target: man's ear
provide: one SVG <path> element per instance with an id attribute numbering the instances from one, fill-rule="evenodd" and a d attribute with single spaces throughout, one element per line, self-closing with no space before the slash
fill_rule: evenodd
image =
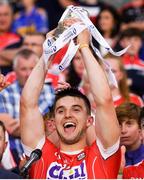
<path id="1" fill-rule="evenodd" d="M 57 129 L 56 128 L 56 125 L 55 120 L 52 120 L 51 122 L 53 130 Z"/>
<path id="2" fill-rule="evenodd" d="M 91 126 L 92 124 L 93 126 L 94 120 L 93 116 L 89 116 L 87 120 L 87 127 Z"/>

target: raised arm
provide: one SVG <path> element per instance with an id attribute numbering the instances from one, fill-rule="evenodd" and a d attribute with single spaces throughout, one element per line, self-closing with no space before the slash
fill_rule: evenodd
<path id="1" fill-rule="evenodd" d="M 96 130 L 96 134 L 99 139 L 103 145 L 104 149 L 105 148 L 111 147 L 114 143 L 115 144 L 119 137 L 120 133 L 119 126 L 114 107 L 110 89 L 108 83 L 107 79 L 103 70 L 93 55 L 89 47 L 89 42 L 90 36 L 89 38 L 89 33 L 86 29 L 78 36 L 77 40 L 80 45 L 80 49 L 88 75 L 89 80 L 91 89 L 96 105 L 96 126 L 95 124 Z"/>
<path id="2" fill-rule="evenodd" d="M 44 62 L 43 57 L 41 57 L 39 61 L 34 68 L 29 77 L 23 89 L 20 102 L 20 122 L 21 138 L 23 143 L 27 146 L 31 148 L 36 148 L 36 147 L 38 143 L 45 135 L 43 119 L 41 114 L 39 110 L 38 103 L 38 99 L 41 91 L 43 87 L 44 82 L 47 69 Z M 47 63 L 50 64 L 50 61 Z M 49 66 L 48 64 L 47 68 Z"/>

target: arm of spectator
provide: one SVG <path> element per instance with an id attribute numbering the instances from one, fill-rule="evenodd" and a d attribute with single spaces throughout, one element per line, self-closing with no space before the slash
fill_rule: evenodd
<path id="1" fill-rule="evenodd" d="M 7 87 L 9 84 L 10 83 L 6 82 L 5 76 L 2 74 L 0 74 L 0 91 Z"/>
<path id="2" fill-rule="evenodd" d="M 45 135 L 44 127 L 43 118 L 39 110 L 38 103 L 38 99 L 44 83 L 46 74 L 51 61 L 51 57 L 49 61 L 48 60 L 47 68 L 46 66 L 43 58 L 42 56 L 32 71 L 23 89 L 20 102 L 20 125 L 21 137 L 23 144 L 33 149 L 36 148 L 36 147 L 39 142 Z"/>
<path id="3" fill-rule="evenodd" d="M 20 127 L 19 120 L 15 119 L 12 118 L 12 116 L 11 118 L 9 114 L 5 113 L 0 113 L 0 119 L 4 124 L 6 128 L 6 129 L 10 135 L 12 135 L 16 137 L 20 137 Z"/>
<path id="4" fill-rule="evenodd" d="M 84 30 L 83 32 L 79 34 L 77 40 L 80 45 L 80 49 L 84 62 L 88 76 L 92 93 L 96 104 L 96 122 L 95 126 L 96 134 L 98 138 L 101 142 L 103 146 L 105 149 L 114 145 L 118 140 L 120 136 L 120 130 L 119 126 L 114 107 L 110 89 L 108 83 L 107 79 L 103 70 L 93 55 L 89 47 L 90 37 L 88 30 Z"/>

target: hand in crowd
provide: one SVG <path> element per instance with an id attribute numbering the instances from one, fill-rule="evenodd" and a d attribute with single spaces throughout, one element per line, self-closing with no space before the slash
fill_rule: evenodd
<path id="1" fill-rule="evenodd" d="M 2 74 L 0 74 L 0 91 L 7 87 L 9 84 L 10 83 L 6 82 L 5 76 Z"/>
<path id="2" fill-rule="evenodd" d="M 63 81 L 59 81 L 58 84 L 58 85 L 55 89 L 56 92 L 62 90 L 66 89 L 71 87 L 69 83 Z"/>

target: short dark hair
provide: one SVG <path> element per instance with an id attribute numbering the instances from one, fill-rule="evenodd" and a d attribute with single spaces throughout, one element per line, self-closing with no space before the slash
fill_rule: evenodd
<path id="1" fill-rule="evenodd" d="M 53 109 L 55 109 L 56 103 L 58 100 L 66 96 L 76 97 L 79 98 L 83 99 L 84 102 L 86 106 L 87 112 L 89 115 L 91 112 L 91 106 L 89 101 L 87 97 L 76 88 L 66 88 L 68 89 L 61 90 L 56 92 L 56 95 L 53 107 Z"/>
<path id="2" fill-rule="evenodd" d="M 13 63 L 13 68 L 15 69 L 17 65 L 17 62 L 19 57 L 23 57 L 24 59 L 28 59 L 33 55 L 35 55 L 37 59 L 38 59 L 38 58 L 37 54 L 33 51 L 29 49 L 25 48 L 26 49 L 23 49 L 17 52 L 17 53 L 14 58 Z"/>
<path id="3" fill-rule="evenodd" d="M 52 120 L 50 119 L 54 117 L 53 106 L 51 106 L 50 108 L 49 106 L 49 111 L 44 114 L 43 117 L 44 121 L 50 120 Z"/>
<path id="4" fill-rule="evenodd" d="M 135 119 L 137 122 L 140 128 L 141 125 L 140 120 L 139 120 L 141 108 L 137 105 L 133 103 L 129 102 L 126 102 L 120 105 L 121 106 L 116 107 L 116 114 L 120 125 L 124 120 L 122 119 L 124 118 Z"/>
<path id="5" fill-rule="evenodd" d="M 0 120 L 0 126 L 2 127 L 4 134 L 6 130 L 3 122 L 1 121 Z"/>
<path id="6" fill-rule="evenodd" d="M 28 58 L 32 55 L 33 55 L 33 54 L 37 56 L 35 52 L 29 49 L 25 48 L 26 49 L 23 49 L 17 52 L 16 56 L 21 56 L 27 59 Z"/>
<path id="7" fill-rule="evenodd" d="M 120 37 L 119 38 L 120 40 L 126 37 L 129 37 L 130 38 L 135 36 L 140 38 L 142 41 L 142 31 L 137 28 L 129 28 L 125 30 L 120 33 Z"/>

